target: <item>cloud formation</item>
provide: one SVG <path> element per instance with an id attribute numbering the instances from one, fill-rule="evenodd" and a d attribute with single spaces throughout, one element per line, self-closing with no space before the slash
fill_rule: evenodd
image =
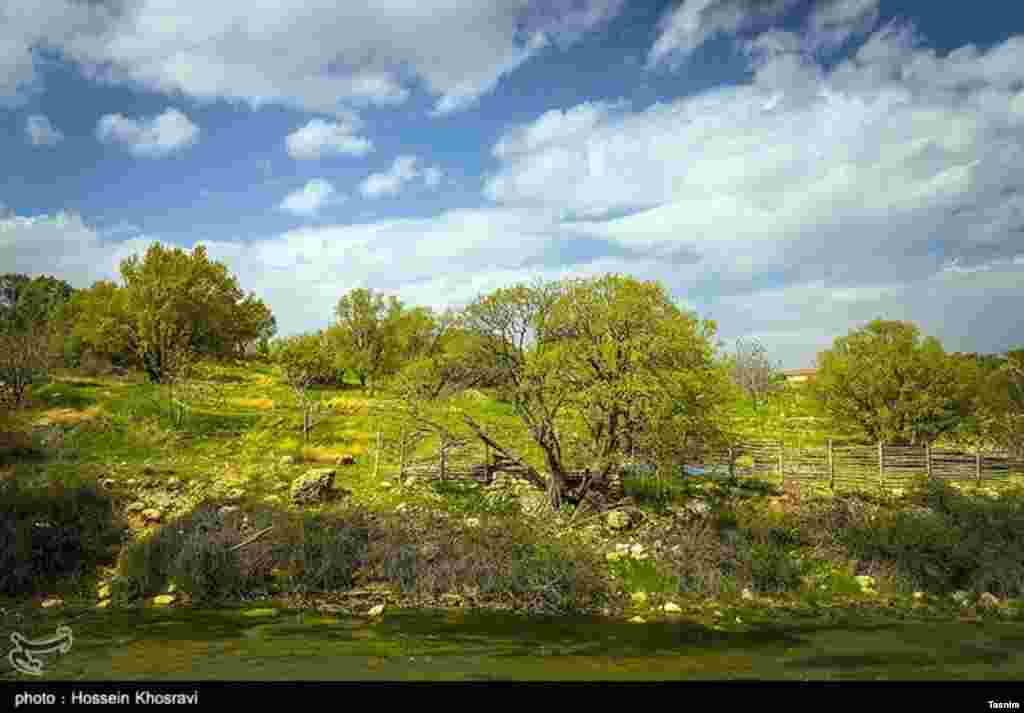
<path id="1" fill-rule="evenodd" d="M 279 205 L 280 210 L 302 217 L 314 217 L 319 214 L 320 210 L 329 204 L 339 202 L 343 199 L 330 182 L 323 179 L 312 179 L 301 188 L 287 195 Z"/>
<path id="2" fill-rule="evenodd" d="M 319 159 L 324 156 L 339 155 L 362 156 L 373 150 L 372 142 L 364 137 L 355 135 L 361 123 L 353 117 L 347 120 L 331 122 L 316 118 L 287 136 L 286 142 L 288 153 L 292 158 L 302 160 Z"/>
<path id="3" fill-rule="evenodd" d="M 552 43 L 566 47 L 619 13 L 623 0 L 431 0 L 370 5 L 309 0 L 285 0 L 273 3 L 185 0 L 170 4 L 156 0 L 99 1 L 55 0 L 42 4 L 28 0 L 7 0 L 0 23 L 0 97 L 13 101 L 38 79 L 33 52 L 43 48 L 75 61 L 89 78 L 103 82 L 129 83 L 165 93 L 182 92 L 194 98 L 240 100 L 257 106 L 269 103 L 287 104 L 310 112 L 333 113 L 364 104 L 392 105 L 407 100 L 411 86 L 421 87 L 436 97 L 434 113 L 443 114 L 469 107 L 507 74 Z"/>
<path id="4" fill-rule="evenodd" d="M 415 156 L 399 156 L 394 161 L 391 167 L 386 172 L 370 174 L 359 186 L 359 190 L 365 197 L 374 198 L 396 195 L 400 192 L 405 184 L 417 177 L 420 173 L 416 166 L 417 160 Z"/>
<path id="5" fill-rule="evenodd" d="M 53 126 L 47 117 L 43 115 L 35 114 L 28 117 L 26 121 L 26 135 L 30 143 L 34 146 L 51 146 L 55 145 L 64 139 L 64 135 L 60 130 Z"/>
<path id="6" fill-rule="evenodd" d="M 162 158 L 191 146 L 199 139 L 200 128 L 183 113 L 173 108 L 169 108 L 161 114 L 150 118 L 133 119 L 121 114 L 106 114 L 97 122 L 96 137 L 103 143 L 122 145 L 135 156 L 151 158 Z"/>

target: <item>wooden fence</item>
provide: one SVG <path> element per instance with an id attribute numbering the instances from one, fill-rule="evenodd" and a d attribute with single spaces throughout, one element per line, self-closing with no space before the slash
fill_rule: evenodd
<path id="1" fill-rule="evenodd" d="M 730 451 L 732 458 L 697 458 L 704 467 L 727 469 L 740 475 L 773 476 L 783 482 L 819 482 L 833 487 L 906 487 L 914 478 L 922 476 L 951 481 L 967 481 L 979 484 L 1005 482 L 1013 475 L 1024 476 L 1024 460 L 1003 454 L 987 454 L 935 449 L 928 445 L 858 444 L 845 443 L 839 444 L 829 441 L 823 444 L 797 447 L 778 442 L 753 442 L 736 444 Z"/>

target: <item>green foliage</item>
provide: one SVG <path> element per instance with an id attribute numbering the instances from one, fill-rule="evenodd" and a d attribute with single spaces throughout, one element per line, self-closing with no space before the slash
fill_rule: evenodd
<path id="1" fill-rule="evenodd" d="M 244 581 L 237 552 L 231 550 L 229 543 L 222 538 L 213 538 L 205 533 L 193 531 L 183 541 L 170 573 L 170 578 L 197 603 L 221 600 L 235 596 L 243 590 Z"/>
<path id="2" fill-rule="evenodd" d="M 339 522 L 337 518 L 320 515 L 307 515 L 303 521 L 303 540 L 299 554 L 301 574 L 295 579 L 294 586 L 301 591 L 327 591 L 351 587 L 357 570 L 366 561 L 370 530 L 364 522 Z"/>
<path id="3" fill-rule="evenodd" d="M 988 591 L 1002 597 L 1019 597 L 1024 595 L 1024 563 L 1019 555 L 1024 549 L 1024 492 L 1010 491 L 997 498 L 960 493 L 941 481 L 924 481 L 917 484 L 909 499 L 919 507 L 889 512 L 871 524 L 849 528 L 842 538 L 854 556 L 894 564 L 899 572 L 915 587 L 927 591 L 946 593 L 957 590 Z"/>
<path id="4" fill-rule="evenodd" d="M 973 395 L 973 381 L 962 369 L 962 363 L 946 355 L 938 341 L 930 337 L 922 340 L 918 328 L 909 322 L 877 320 L 836 340 L 832 348 L 819 354 L 819 370 L 810 388 L 835 421 L 857 428 L 870 440 L 921 442 L 953 430 L 969 414 Z"/>
<path id="5" fill-rule="evenodd" d="M 87 485 L 41 491 L 30 490 L 13 480 L 0 483 L 0 574 L 0 594 L 16 596 L 31 595 L 43 588 L 54 585 L 60 578 L 87 574 L 99 563 L 107 560 L 109 549 L 120 541 L 123 527 L 115 515 L 113 505 L 109 498 Z"/>
<path id="6" fill-rule="evenodd" d="M 650 559 L 637 559 L 630 557 L 623 557 L 608 563 L 611 576 L 619 581 L 628 592 L 642 591 L 647 593 L 674 594 L 682 590 L 682 584 L 678 575 L 667 574 L 663 572 L 657 563 Z"/>
<path id="7" fill-rule="evenodd" d="M 484 491 L 480 484 L 474 481 L 454 480 L 438 481 L 430 483 L 434 492 L 445 498 L 444 504 L 448 511 L 465 516 L 476 515 L 514 516 L 520 512 L 519 502 L 513 494 L 507 492 L 491 493 Z"/>

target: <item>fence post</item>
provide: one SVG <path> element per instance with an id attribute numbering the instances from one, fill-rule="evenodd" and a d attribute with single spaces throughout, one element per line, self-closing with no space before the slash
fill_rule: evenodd
<path id="1" fill-rule="evenodd" d="M 981 481 L 981 460 L 980 445 L 976 445 L 976 464 L 975 462 L 976 469 L 976 482 L 980 487 Z"/>
<path id="2" fill-rule="evenodd" d="M 728 465 L 729 471 L 729 475 L 731 480 L 735 480 L 735 463 L 734 450 L 733 446 L 729 446 L 728 451 L 728 457 L 729 461 Z"/>
<path id="3" fill-rule="evenodd" d="M 834 493 L 835 487 L 835 474 L 833 452 L 833 443 L 832 439 L 828 439 L 827 444 L 827 457 L 829 473 L 829 487 Z"/>
<path id="4" fill-rule="evenodd" d="M 443 482 L 445 479 L 445 471 L 446 467 L 445 458 L 445 444 L 442 438 L 439 456 L 440 474 L 440 478 Z"/>
<path id="5" fill-rule="evenodd" d="M 404 478 L 406 443 L 405 430 L 404 426 L 401 432 L 400 453 L 400 467 L 399 474 L 400 480 Z"/>
<path id="6" fill-rule="evenodd" d="M 381 440 L 382 434 L 380 430 L 378 430 L 377 435 L 376 452 L 375 456 L 374 477 L 376 479 L 378 475 L 379 471 L 379 467 L 381 446 Z"/>
<path id="7" fill-rule="evenodd" d="M 878 447 L 879 465 L 880 485 L 884 490 L 885 484 L 884 461 L 884 442 L 879 440 Z"/>
<path id="8" fill-rule="evenodd" d="M 925 441 L 924 448 L 925 446 L 926 470 L 927 477 L 930 481 L 933 476 L 932 457 L 930 441 Z"/>
<path id="9" fill-rule="evenodd" d="M 784 446 L 782 440 L 778 444 L 779 448 L 778 461 L 778 471 L 781 483 L 783 485 L 785 484 L 784 465 L 784 458 L 783 454 Z"/>

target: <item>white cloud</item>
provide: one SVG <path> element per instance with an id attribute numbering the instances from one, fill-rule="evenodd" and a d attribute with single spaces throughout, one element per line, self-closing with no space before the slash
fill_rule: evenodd
<path id="1" fill-rule="evenodd" d="M 369 4 L 295 0 L 271 3 L 141 0 L 82 3 L 78 0 L 6 0 L 0 21 L 0 99 L 18 97 L 37 80 L 32 50 L 55 51 L 78 63 L 85 75 L 99 81 L 134 84 L 165 93 L 182 92 L 194 98 L 241 100 L 256 106 L 271 103 L 287 104 L 311 112 L 331 113 L 365 103 L 389 105 L 405 101 L 414 85 L 436 96 L 435 113 L 441 114 L 469 107 L 503 77 L 549 45 L 566 46 L 619 13 L 624 0 L 433 0 Z"/>
<path id="2" fill-rule="evenodd" d="M 63 140 L 64 134 L 50 123 L 49 119 L 45 116 L 36 114 L 28 117 L 26 123 L 26 135 L 31 144 L 35 146 L 52 146 Z"/>
<path id="3" fill-rule="evenodd" d="M 370 174 L 360 185 L 359 190 L 364 196 L 372 198 L 398 194 L 404 185 L 418 176 L 419 172 L 416 166 L 417 159 L 413 156 L 398 156 L 387 172 Z"/>
<path id="4" fill-rule="evenodd" d="M 342 196 L 338 195 L 333 185 L 324 179 L 312 179 L 301 188 L 286 196 L 279 206 L 281 210 L 303 217 L 315 217 L 324 206 L 344 200 Z"/>
<path id="5" fill-rule="evenodd" d="M 96 135 L 100 142 L 122 144 L 135 156 L 154 158 L 164 157 L 188 147 L 197 142 L 201 129 L 189 119 L 186 115 L 174 108 L 169 108 L 158 116 L 142 119 L 132 119 L 120 114 L 106 114 L 97 122 Z"/>
<path id="6" fill-rule="evenodd" d="M 439 186 L 443 178 L 443 172 L 440 166 L 430 166 L 423 170 L 423 176 L 426 186 L 433 188 Z"/>
<path id="7" fill-rule="evenodd" d="M 810 46 L 816 49 L 823 48 L 830 49 L 838 47 L 852 37 L 866 34 L 873 29 L 879 18 L 879 0 L 830 0 L 815 7 L 807 21 Z"/>
<path id="8" fill-rule="evenodd" d="M 372 143 L 366 138 L 355 135 L 360 123 L 353 118 L 337 122 L 328 122 L 321 119 L 312 119 L 307 124 L 287 136 L 286 143 L 289 155 L 296 159 L 318 159 L 326 155 L 341 155 L 362 156 L 373 150 Z"/>
<path id="9" fill-rule="evenodd" d="M 659 22 L 660 34 L 648 54 L 648 67 L 664 65 L 676 67 L 697 49 L 715 36 L 748 32 L 763 25 L 777 21 L 798 4 L 801 0 L 687 0 L 664 14 Z"/>

